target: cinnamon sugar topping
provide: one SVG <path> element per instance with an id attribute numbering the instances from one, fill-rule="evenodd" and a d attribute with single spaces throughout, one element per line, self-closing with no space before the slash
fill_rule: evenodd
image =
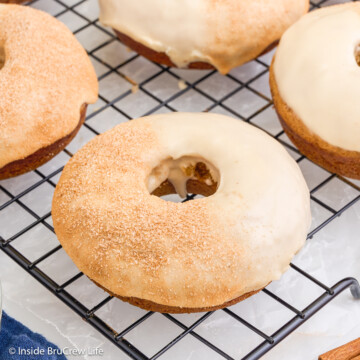
<path id="1" fill-rule="evenodd" d="M 189 114 L 174 113 L 138 119 L 122 124 L 90 141 L 66 165 L 54 195 L 52 213 L 56 233 L 65 250 L 86 275 L 116 295 L 146 299 L 164 305 L 194 308 L 218 305 L 251 291 L 259 289 L 280 275 L 287 267 L 291 258 L 305 241 L 309 214 L 309 198 L 305 183 L 296 164 L 278 144 L 268 136 L 248 125 L 227 117 L 213 114 Z M 148 179 L 153 170 L 167 158 L 182 159 L 189 154 L 206 160 L 218 169 L 220 175 L 218 190 L 211 196 L 183 203 L 168 202 L 149 193 Z M 194 169 L 198 176 L 209 177 L 202 164 Z M 250 157 L 254 168 L 250 170 L 244 162 Z M 227 151 L 225 138 L 233 148 L 233 152 Z M 263 149 L 258 159 L 253 149 Z M 258 162 L 265 156 L 264 164 Z M 259 140 L 264 146 L 258 147 Z"/>
<path id="2" fill-rule="evenodd" d="M 0 142 L 0 168 L 11 162 L 24 158 L 66 136 L 74 130 L 79 122 L 81 106 L 85 103 L 92 103 L 96 101 L 98 88 L 96 75 L 87 54 L 67 27 L 55 18 L 41 11 L 28 7 L 16 5 L 0 5 Z"/>

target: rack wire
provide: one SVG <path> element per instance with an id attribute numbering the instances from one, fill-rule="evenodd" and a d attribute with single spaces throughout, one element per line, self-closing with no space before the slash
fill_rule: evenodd
<path id="1" fill-rule="evenodd" d="M 93 119 L 110 109 L 119 116 L 120 121 L 130 120 L 134 117 L 161 112 L 188 110 L 191 103 L 191 110 L 224 112 L 261 128 L 274 137 L 284 145 L 300 165 L 306 159 L 289 142 L 281 128 L 274 131 L 273 127 L 264 126 L 256 120 L 272 107 L 271 97 L 262 83 L 268 79 L 269 58 L 263 57 L 256 59 L 248 72 L 232 72 L 220 80 L 226 83 L 226 91 L 217 88 L 216 83 L 220 81 L 216 71 L 194 71 L 186 74 L 182 71 L 151 63 L 132 52 L 123 55 L 124 60 L 119 63 L 109 53 L 106 48 L 119 49 L 120 42 L 109 29 L 103 28 L 94 14 L 96 9 L 96 0 L 35 0 L 28 3 L 29 6 L 48 8 L 51 1 L 53 14 L 65 23 L 72 17 L 72 29 L 77 38 L 91 40 L 85 45 L 99 75 L 100 87 L 100 99 L 97 105 L 90 109 L 82 131 L 86 131 L 83 142 L 90 136 L 96 136 L 105 129 L 97 128 Z M 63 168 L 56 162 L 45 171 L 43 167 L 34 171 L 38 180 L 18 191 L 11 191 L 4 182 L 0 182 L 0 190 L 6 199 L 0 206 L 1 212 L 16 204 L 29 215 L 32 220 L 7 237 L 0 236 L 0 249 L 49 290 L 113 343 L 131 357 L 137 360 L 158 359 L 187 336 L 193 337 L 226 360 L 234 358 L 196 331 L 201 324 L 212 316 L 214 312 L 205 313 L 190 325 L 186 325 L 175 316 L 168 314 L 160 315 L 181 329 L 181 333 L 151 356 L 147 356 L 127 339 L 126 335 L 155 314 L 148 311 L 124 329 L 114 329 L 98 315 L 100 309 L 114 299 L 108 295 L 94 306 L 88 307 L 69 293 L 68 288 L 84 275 L 79 272 L 60 284 L 41 268 L 41 264 L 62 249 L 60 244 L 43 253 L 34 260 L 30 260 L 14 246 L 17 239 L 28 234 L 33 229 L 40 224 L 52 232 L 51 211 L 36 211 L 24 199 L 30 195 L 36 198 L 42 194 L 38 191 L 45 183 L 53 189 Z M 300 276 L 306 279 L 322 290 L 322 294 L 301 310 L 266 288 L 261 292 L 293 313 L 293 317 L 271 334 L 267 334 L 230 309 L 217 310 L 224 312 L 262 339 L 258 346 L 242 357 L 242 360 L 256 360 L 270 350 L 322 308 L 346 289 L 350 289 L 352 294 L 356 299 L 360 299 L 360 286 L 355 278 L 346 278 L 329 287 L 292 263 L 291 268 Z M 356 183 L 336 175 L 324 172 L 323 180 L 311 189 L 311 200 L 326 211 L 328 215 L 307 235 L 309 239 L 360 200 L 360 188 Z M 336 179 L 352 190 L 353 194 L 352 199 L 339 207 L 335 208 L 326 203 L 319 194 L 323 188 Z M 161 78 L 176 85 L 162 93 L 157 83 Z M 70 145 L 63 151 L 62 160 L 63 165 L 74 153 Z M 134 97 L 139 106 L 136 110 L 127 111 L 127 100 Z M 109 77 L 115 77 L 120 84 L 108 91 L 106 87 Z M 311 1 L 312 8 L 334 3 L 330 0 Z M 250 109 L 238 109 L 236 103 L 244 100 L 250 103 Z M 91 31 L 97 32 L 96 42 L 91 35 Z M 185 201 L 192 200 L 197 195 L 189 195 Z M 257 106 L 251 108 L 255 98 Z M 143 98 L 147 106 L 143 107 Z M 199 102 L 203 108 L 198 108 Z M 179 80 L 182 86 L 178 87 Z"/>

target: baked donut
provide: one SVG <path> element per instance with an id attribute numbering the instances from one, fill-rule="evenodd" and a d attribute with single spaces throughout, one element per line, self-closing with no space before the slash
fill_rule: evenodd
<path id="1" fill-rule="evenodd" d="M 231 0 L 224 1 L 204 0 L 195 1 L 191 0 L 178 1 L 148 0 L 138 1 L 116 0 L 100 0 L 100 20 L 103 25 L 112 27 L 124 44 L 151 60 L 169 66 L 196 68 L 217 68 L 221 73 L 225 74 L 233 68 L 253 59 L 274 46 L 284 31 L 302 15 L 308 11 L 309 5 L 309 0 Z"/>
<path id="2" fill-rule="evenodd" d="M 221 115 L 202 113 L 171 113 L 140 118 L 117 126 L 90 141 L 66 165 L 56 188 L 52 206 L 52 214 L 55 231 L 62 246 L 81 271 L 108 292 L 130 303 L 152 311 L 176 313 L 215 310 L 235 303 L 257 292 L 273 280 L 278 279 L 287 268 L 292 257 L 304 244 L 310 220 L 309 192 L 298 166 L 281 145 L 265 133 L 246 123 Z M 188 192 L 209 196 L 184 203 L 169 202 L 157 197 L 176 192 L 183 196 Z"/>
<path id="3" fill-rule="evenodd" d="M 95 102 L 97 98 L 98 86 L 96 75 L 91 63 L 85 51 L 67 27 L 59 21 L 44 12 L 23 6 L 15 5 L 0 5 L 0 170 L 0 179 L 12 177 L 35 169 L 63 150 L 76 134 L 84 120 L 87 104 Z"/>
<path id="4" fill-rule="evenodd" d="M 352 2 L 346 4 L 331 6 L 316 10 L 306 15 L 289 29 L 282 37 L 270 70 L 270 84 L 275 106 L 284 130 L 292 141 L 304 155 L 329 171 L 348 177 L 360 179 L 360 103 L 359 99 L 360 85 L 360 2 Z"/>

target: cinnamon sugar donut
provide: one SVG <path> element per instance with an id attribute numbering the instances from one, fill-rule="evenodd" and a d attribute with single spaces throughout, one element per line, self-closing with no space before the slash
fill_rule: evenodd
<path id="1" fill-rule="evenodd" d="M 65 147 L 76 134 L 85 118 L 87 104 L 96 102 L 98 87 L 96 75 L 87 54 L 67 27 L 59 21 L 44 12 L 23 6 L 15 5 L 0 5 L 0 170 L 0 179 L 12 177 L 32 170 L 48 161 Z"/>
<path id="2" fill-rule="evenodd" d="M 140 307 L 154 311 L 178 313 L 213 310 L 233 304 L 255 293 L 280 276 L 288 268 L 290 260 L 305 242 L 310 220 L 309 192 L 298 166 L 279 143 L 263 132 L 243 122 L 221 115 L 198 113 L 172 113 L 145 117 L 122 124 L 93 139 L 78 152 L 65 167 L 54 193 L 52 212 L 55 231 L 64 249 L 83 273 L 111 294 Z M 208 197 L 182 203 L 169 202 L 157 197 L 176 192 L 183 196 L 188 192 L 201 194 Z"/>
<path id="3" fill-rule="evenodd" d="M 270 83 L 275 106 L 285 132 L 302 153 L 315 162 L 329 171 L 352 178 L 360 179 L 360 103 L 359 99 L 360 87 L 360 2 L 352 2 L 346 4 L 331 6 L 316 10 L 306 15 L 286 32 L 280 42 L 270 70 Z"/>
<path id="4" fill-rule="evenodd" d="M 156 62 L 170 66 L 197 68 L 217 68 L 221 73 L 225 74 L 233 68 L 253 59 L 272 48 L 285 30 L 309 9 L 309 0 L 228 0 L 224 1 L 212 0 L 188 0 L 178 1 L 148 0 L 137 1 L 119 0 L 100 0 L 100 20 L 104 25 L 112 27 L 116 32 L 122 42 L 142 55 Z"/>

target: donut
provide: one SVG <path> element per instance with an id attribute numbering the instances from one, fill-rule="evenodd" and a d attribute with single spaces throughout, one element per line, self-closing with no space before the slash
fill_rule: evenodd
<path id="1" fill-rule="evenodd" d="M 229 0 L 225 1 L 205 0 L 194 1 L 190 0 L 180 1 L 145 0 L 133 2 L 125 0 L 100 0 L 100 20 L 102 24 L 113 28 L 121 41 L 127 46 L 149 59 L 168 66 L 208 69 L 217 68 L 223 75 L 233 68 L 251 60 L 274 47 L 283 32 L 302 15 L 308 11 L 309 5 L 309 0 Z"/>
<path id="2" fill-rule="evenodd" d="M 96 102 L 98 87 L 96 75 L 91 63 L 85 51 L 67 27 L 59 21 L 44 12 L 20 5 L 0 5 L 0 170 L 0 180 L 19 175 L 39 167 L 65 148 L 78 131 L 85 118 L 87 104 Z"/>
<path id="3" fill-rule="evenodd" d="M 56 234 L 64 249 L 80 270 L 101 287 L 116 297 L 147 310 L 171 313 L 195 312 L 213 310 L 229 306 L 254 294 L 281 275 L 288 267 L 293 256 L 304 244 L 310 221 L 310 200 L 307 186 L 297 164 L 278 142 L 262 131 L 244 122 L 222 115 L 202 113 L 171 113 L 140 118 L 120 125 L 94 138 L 72 157 L 65 167 L 55 190 L 52 206 L 52 216 Z M 205 197 L 182 203 L 171 202 L 158 197 L 171 193 L 185 196 L 188 191 Z"/>
<path id="4" fill-rule="evenodd" d="M 270 69 L 270 84 L 274 103 L 282 125 L 287 135 L 304 155 L 330 172 L 351 178 L 360 179 L 360 105 L 358 97 L 360 89 L 360 3 L 356 2 L 326 7 L 314 11 L 306 15 L 286 31 L 281 40 Z"/>

